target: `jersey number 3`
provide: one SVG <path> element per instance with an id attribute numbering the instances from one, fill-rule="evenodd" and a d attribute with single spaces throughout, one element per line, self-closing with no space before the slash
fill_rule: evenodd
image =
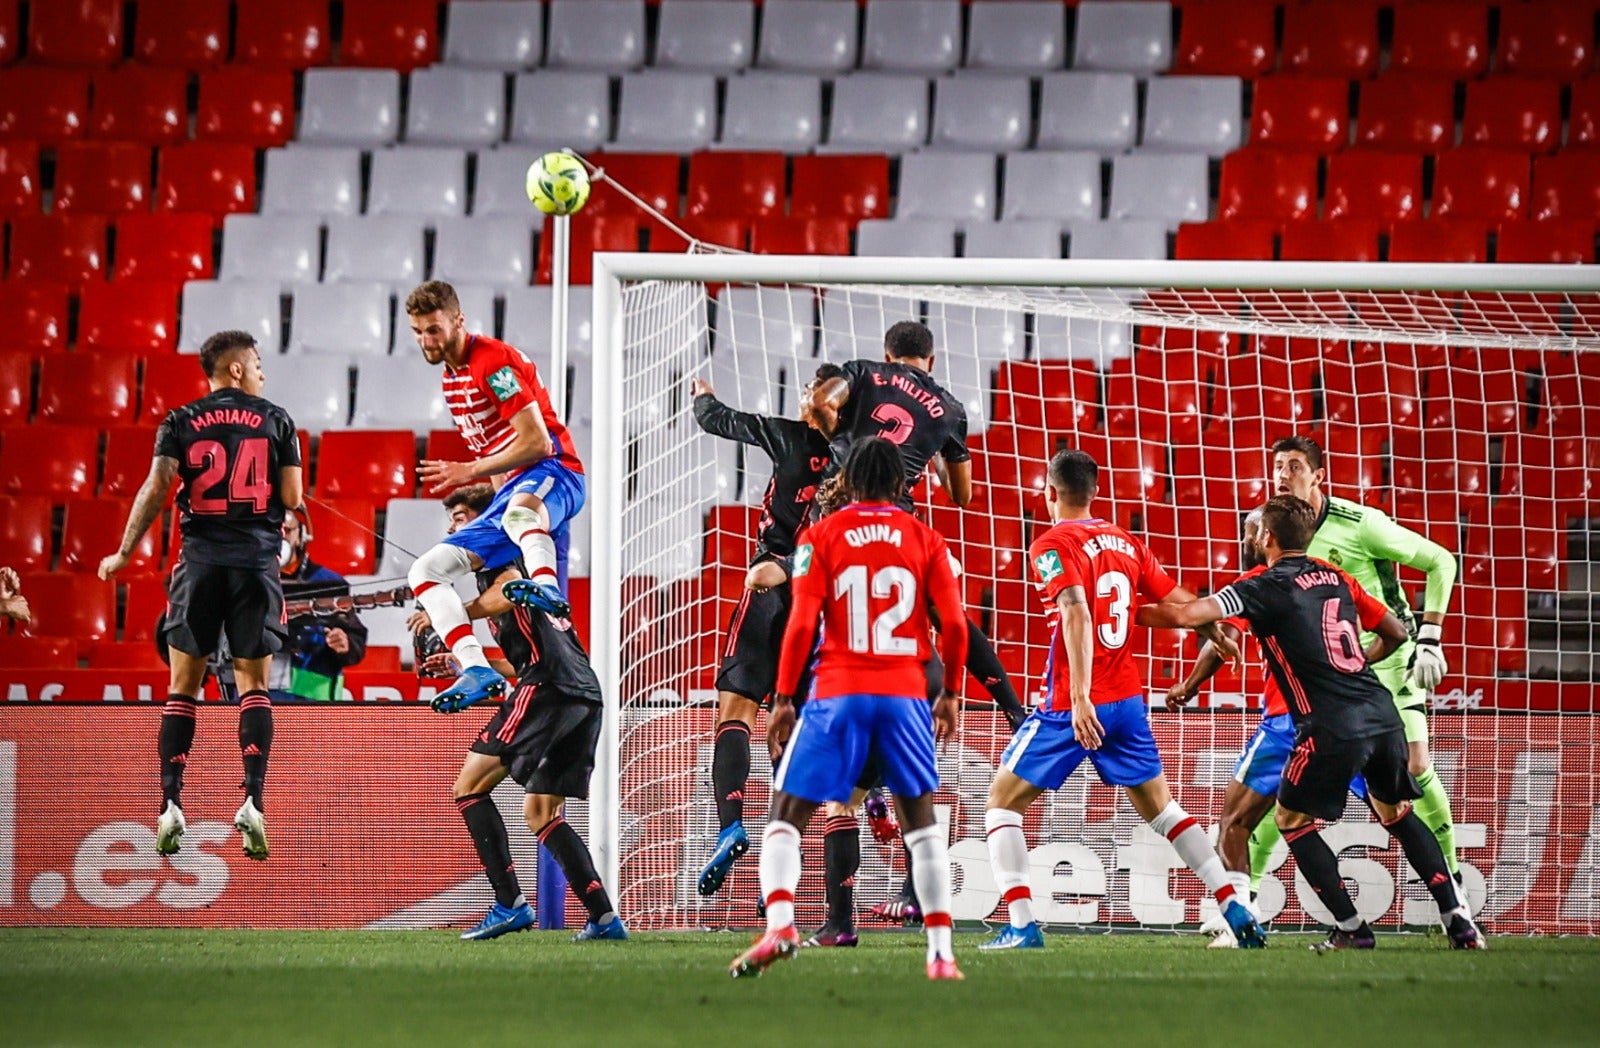
<path id="1" fill-rule="evenodd" d="M 907 621 L 914 611 L 917 595 L 917 581 L 910 571 L 898 566 L 882 567 L 871 576 L 870 588 L 872 597 L 882 599 L 894 595 L 896 601 L 870 622 L 870 645 L 869 638 L 868 568 L 858 564 L 847 568 L 835 578 L 834 597 L 847 601 L 848 643 L 852 652 L 897 656 L 915 656 L 918 650 L 917 639 L 895 634 L 895 629 Z"/>
<path id="2" fill-rule="evenodd" d="M 237 458 L 230 464 L 226 447 L 217 441 L 205 440 L 194 443 L 187 449 L 187 463 L 190 468 L 202 470 L 190 490 L 190 511 L 202 515 L 223 515 L 233 506 L 248 506 L 253 514 L 267 513 L 272 489 L 268 479 L 268 439 L 258 437 L 241 440 Z M 225 479 L 228 487 L 224 497 L 219 490 Z"/>
<path id="3" fill-rule="evenodd" d="M 1110 571 L 1098 576 L 1096 594 L 1099 599 L 1111 598 L 1108 608 L 1109 620 L 1098 625 L 1098 637 L 1103 647 L 1114 650 L 1123 647 L 1128 638 L 1130 622 L 1129 610 L 1132 598 L 1132 583 L 1127 575 L 1119 571 Z"/>

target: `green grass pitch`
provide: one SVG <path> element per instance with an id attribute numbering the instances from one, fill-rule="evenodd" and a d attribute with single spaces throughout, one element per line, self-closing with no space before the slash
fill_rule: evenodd
<path id="1" fill-rule="evenodd" d="M 1487 953 L 1451 953 L 1440 936 L 1381 935 L 1377 952 L 1314 956 L 1307 936 L 1277 934 L 1266 952 L 1208 951 L 1196 935 L 1053 935 L 1044 952 L 979 954 L 977 934 L 957 934 L 957 950 L 968 979 L 959 985 L 926 982 L 920 934 L 868 934 L 854 950 L 811 950 L 755 979 L 731 981 L 725 967 L 749 940 L 735 934 L 643 934 L 626 943 L 571 944 L 566 934 L 529 932 L 486 943 L 462 943 L 450 932 L 307 932 L 53 929 L 0 931 L 0 1044 L 23 1045 L 510 1045 L 514 1046 L 689 1045 L 711 1048 L 799 1044 L 864 1048 L 888 1045 L 1273 1045 L 1552 1045 L 1600 1044 L 1600 940 L 1494 938 Z"/>

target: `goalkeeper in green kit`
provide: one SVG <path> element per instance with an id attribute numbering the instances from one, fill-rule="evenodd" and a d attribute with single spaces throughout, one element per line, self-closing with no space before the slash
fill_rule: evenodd
<path id="1" fill-rule="evenodd" d="M 1394 522 L 1381 510 L 1324 494 L 1322 488 L 1326 475 L 1321 447 L 1309 437 L 1291 435 L 1272 444 L 1276 494 L 1291 494 L 1308 502 L 1317 513 L 1317 529 L 1306 554 L 1342 569 L 1373 595 L 1378 596 L 1412 632 L 1414 639 L 1398 648 L 1394 656 L 1372 668 L 1393 696 L 1402 720 L 1409 751 L 1409 769 L 1424 792 L 1413 806 L 1417 815 L 1438 840 L 1450 870 L 1460 885 L 1450 801 L 1431 764 L 1427 711 L 1428 693 L 1439 685 L 1448 668 L 1440 641 L 1443 621 L 1457 573 L 1457 560 L 1446 548 Z M 1273 819 L 1264 818 L 1250 837 L 1251 893 L 1258 887 L 1269 857 L 1280 836 Z M 1396 574 L 1397 565 L 1406 565 L 1427 575 L 1422 620 L 1418 625 Z"/>

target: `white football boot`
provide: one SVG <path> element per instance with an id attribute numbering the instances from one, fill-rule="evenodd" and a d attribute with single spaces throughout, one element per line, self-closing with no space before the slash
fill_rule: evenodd
<path id="1" fill-rule="evenodd" d="M 156 849 L 160 855 L 170 855 L 180 850 L 182 836 L 186 831 L 186 822 L 181 808 L 169 800 L 158 820 L 157 826 Z"/>
<path id="2" fill-rule="evenodd" d="M 255 806 L 248 796 L 235 815 L 234 826 L 241 833 L 244 853 L 247 857 L 258 861 L 267 859 L 269 854 L 264 815 Z"/>

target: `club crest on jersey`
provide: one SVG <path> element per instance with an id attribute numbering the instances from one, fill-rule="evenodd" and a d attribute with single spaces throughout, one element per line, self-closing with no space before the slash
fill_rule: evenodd
<path id="1" fill-rule="evenodd" d="M 520 392 L 522 387 L 515 373 L 510 366 L 505 366 L 489 376 L 488 383 L 491 391 L 499 401 L 503 402 Z"/>
<path id="2" fill-rule="evenodd" d="M 1343 560 L 1342 554 L 1339 550 L 1335 549 L 1329 551 L 1326 558 L 1330 563 L 1336 566 L 1342 566 Z"/>
<path id="3" fill-rule="evenodd" d="M 814 549 L 812 545 L 807 544 L 799 547 L 796 551 L 794 557 L 794 574 L 797 578 L 808 574 L 812 564 Z"/>
<path id="4" fill-rule="evenodd" d="M 1043 583 L 1047 583 L 1063 573 L 1064 569 L 1057 552 L 1053 550 L 1049 550 L 1035 559 L 1034 564 L 1035 569 Z"/>

